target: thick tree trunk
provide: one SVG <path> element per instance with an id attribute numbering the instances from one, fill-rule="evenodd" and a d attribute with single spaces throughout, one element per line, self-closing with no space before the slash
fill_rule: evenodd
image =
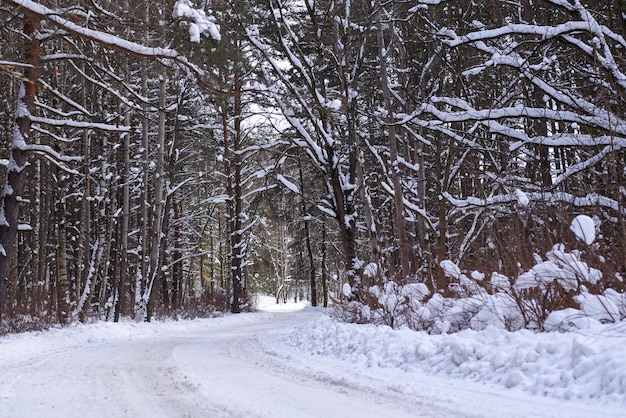
<path id="1" fill-rule="evenodd" d="M 120 256 L 118 286 L 118 295 L 115 307 L 114 322 L 118 322 L 124 305 L 124 300 L 128 269 L 128 240 L 130 212 L 130 187 L 129 183 L 130 175 L 130 133 L 123 133 L 123 161 L 122 174 L 121 178 L 123 191 L 122 196 L 122 210 L 120 240 Z M 129 124 L 129 110 L 125 111 L 125 123 Z"/>
<path id="2" fill-rule="evenodd" d="M 164 205 L 164 191 L 165 135 L 166 115 L 165 111 L 166 105 L 167 81 L 165 70 L 161 76 L 159 99 L 159 111 L 158 134 L 156 169 L 156 175 L 154 195 L 153 217 L 150 235 L 150 244 L 149 275 L 145 290 L 142 297 L 142 306 L 141 310 L 146 321 L 150 321 L 150 302 L 153 286 L 156 279 L 159 274 L 160 266 L 160 249 L 161 245 Z"/>
<path id="3" fill-rule="evenodd" d="M 390 154 L 390 167 L 388 167 L 392 182 L 393 187 L 394 209 L 399 251 L 400 265 L 400 279 L 405 280 L 411 272 L 410 267 L 409 250 L 407 234 L 404 218 L 404 205 L 399 163 L 396 130 L 394 116 L 394 108 L 392 100 L 392 95 L 389 85 L 388 75 L 386 62 L 387 58 L 386 55 L 390 49 L 385 44 L 381 14 L 381 2 L 379 1 L 377 5 L 377 36 L 380 84 L 384 104 L 386 112 L 386 128 Z"/>
<path id="4" fill-rule="evenodd" d="M 348 283 L 352 289 L 352 293 L 355 298 L 360 300 L 361 286 L 361 279 L 357 271 L 358 267 L 358 262 L 356 252 L 355 217 L 353 202 L 353 197 L 349 191 L 343 188 L 338 167 L 332 166 L 330 169 L 330 182 L 335 203 L 335 217 L 339 229 L 342 246 L 344 260 L 346 268 L 346 276 Z"/>
<path id="5" fill-rule="evenodd" d="M 241 81 L 238 73 L 235 74 L 234 99 L 234 134 L 231 152 L 227 159 L 228 170 L 227 174 L 228 178 L 228 192 L 230 199 L 230 208 L 229 213 L 230 223 L 231 257 L 232 289 L 233 289 L 231 310 L 233 314 L 241 312 L 241 308 L 240 303 L 243 296 L 243 279 L 242 264 L 244 255 L 243 251 L 242 222 L 242 214 L 243 208 L 241 184 L 241 157 L 238 151 L 240 147 L 241 135 L 241 118 L 242 114 L 241 89 Z M 225 142 L 225 150 L 228 144 Z M 228 135 L 226 132 L 225 139 Z"/>
<path id="6" fill-rule="evenodd" d="M 311 243 L 309 221 L 307 212 L 306 203 L 303 195 L 301 195 L 302 213 L 304 220 L 305 243 L 306 245 L 308 259 L 309 263 L 310 285 L 310 298 L 311 304 L 314 308 L 318 305 L 317 286 L 316 282 L 315 265 Z M 298 161 L 299 176 L 300 184 L 300 190 L 303 191 L 305 186 L 303 178 L 303 174 L 301 165 L 301 161 Z"/>
<path id="7" fill-rule="evenodd" d="M 366 182 L 365 175 L 363 170 L 364 160 L 363 155 L 359 155 L 359 163 L 357 166 L 357 182 L 360 196 L 363 207 L 364 220 L 368 231 L 370 244 L 370 261 L 376 264 L 379 269 L 380 267 L 380 244 L 377 224 L 375 215 L 376 211 L 372 204 L 371 197 Z"/>
<path id="8" fill-rule="evenodd" d="M 40 57 L 40 43 L 36 36 L 39 26 L 39 18 L 27 13 L 24 18 L 23 32 L 25 40 L 24 48 L 25 52 L 25 63 L 31 65 L 24 70 L 24 78 L 20 88 L 14 125 L 11 151 L 3 195 L 0 204 L 0 314 L 1 316 L 6 300 L 8 285 L 11 275 L 11 264 L 15 249 L 15 244 L 18 228 L 21 197 L 26 179 L 27 153 L 27 144 L 30 137 L 30 131 L 31 125 L 30 116 L 34 109 L 34 105 Z"/>

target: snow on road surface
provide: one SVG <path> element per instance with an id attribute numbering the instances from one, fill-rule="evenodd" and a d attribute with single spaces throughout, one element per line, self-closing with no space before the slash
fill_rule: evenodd
<path id="1" fill-rule="evenodd" d="M 273 310 L 213 319 L 143 323 L 100 323 L 84 326 L 0 337 L 0 417 L 298 417 L 600 417 L 625 416 L 623 404 L 612 399 L 588 400 L 567 400 L 532 395 L 516 389 L 508 389 L 469 380 L 429 375 L 416 368 L 398 367 L 379 367 L 352 359 L 345 352 L 350 346 L 343 346 L 343 353 L 323 353 L 320 349 L 306 350 L 301 345 L 308 329 L 325 339 L 322 327 L 331 328 L 321 312 L 291 304 L 265 305 Z M 394 344 L 381 340 L 381 345 L 388 349 Z M 394 339 L 382 332 L 377 337 Z M 359 333 L 355 330 L 355 344 Z"/>

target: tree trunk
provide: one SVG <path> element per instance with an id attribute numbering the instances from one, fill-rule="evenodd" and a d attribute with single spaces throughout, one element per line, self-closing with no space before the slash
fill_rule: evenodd
<path id="1" fill-rule="evenodd" d="M 400 266 L 400 277 L 401 281 L 405 280 L 411 272 L 409 254 L 408 241 L 404 217 L 404 209 L 403 196 L 398 156 L 397 142 L 392 95 L 389 85 L 386 61 L 387 59 L 386 55 L 390 49 L 385 44 L 381 14 L 381 3 L 379 0 L 376 5 L 377 23 L 377 36 L 380 84 L 386 113 L 386 128 L 390 154 L 390 162 L 391 166 L 388 169 L 390 172 L 393 188 L 394 208 L 399 250 Z"/>
<path id="2" fill-rule="evenodd" d="M 311 244 L 309 215 L 307 213 L 306 201 L 302 192 L 304 190 L 305 186 L 303 178 L 303 172 L 301 162 L 302 161 L 298 160 L 298 165 L 300 186 L 301 196 L 302 214 L 304 221 L 305 242 L 309 264 L 310 283 L 310 295 L 311 305 L 315 308 L 318 304 L 318 300 L 314 258 Z"/>
<path id="3" fill-rule="evenodd" d="M 139 312 L 142 308 L 142 296 L 145 289 L 145 281 L 148 276 L 147 257 L 149 245 L 148 240 L 148 212 L 149 190 L 149 129 L 150 129 L 148 104 L 142 115 L 142 148 L 143 174 L 142 179 L 141 218 L 141 234 L 140 241 L 141 251 L 139 251 L 140 263 L 135 283 L 135 302 L 134 313 L 136 318 L 140 315 Z M 141 79 L 142 87 L 142 94 L 147 97 L 148 93 L 148 61 L 144 60 Z M 145 5 L 144 14 L 144 22 L 147 28 L 149 24 L 149 3 Z M 149 30 L 146 30 L 145 37 L 146 44 L 149 44 Z"/>
<path id="4" fill-rule="evenodd" d="M 60 202 L 56 219 L 59 222 L 58 227 L 58 241 L 56 262 L 57 316 L 60 323 L 65 324 L 68 320 L 70 312 L 70 284 L 68 279 L 67 262 L 67 248 L 66 211 L 66 204 L 65 197 L 62 197 Z"/>
<path id="5" fill-rule="evenodd" d="M 14 125 L 11 149 L 4 190 L 0 204 L 0 316 L 4 308 L 9 281 L 11 277 L 11 264 L 15 250 L 15 243 L 17 235 L 21 197 L 26 179 L 27 153 L 27 145 L 30 138 L 30 131 L 31 125 L 30 116 L 34 109 L 34 105 L 40 58 L 40 44 L 36 35 L 39 28 L 39 18 L 26 12 L 23 26 L 25 59 L 25 63 L 31 65 L 24 70 L 24 78 L 21 84 Z"/>
<path id="6" fill-rule="evenodd" d="M 122 210 L 120 238 L 120 256 L 118 286 L 118 295 L 115 307 L 114 322 L 118 322 L 124 305 L 124 296 L 128 271 L 128 242 L 130 209 L 130 187 L 129 183 L 130 179 L 130 133 L 123 133 L 123 163 L 121 180 L 123 189 L 122 196 Z M 125 123 L 129 124 L 129 108 L 125 113 Z"/>
<path id="7" fill-rule="evenodd" d="M 182 259 L 183 256 L 180 250 L 182 246 L 180 222 L 180 204 L 173 195 L 172 200 L 172 205 L 174 213 L 174 249 L 172 253 L 172 260 L 173 264 L 172 269 L 172 308 L 175 310 L 181 307 L 183 300 L 183 265 L 182 261 L 176 261 Z"/>
<path id="8" fill-rule="evenodd" d="M 231 144 L 230 137 L 231 130 L 228 123 L 228 100 L 224 99 L 222 103 L 222 124 L 224 144 L 224 156 L 225 172 L 227 183 L 229 229 L 230 237 L 230 259 L 232 294 L 231 313 L 241 313 L 241 300 L 243 296 L 243 259 L 245 255 L 243 249 L 244 243 L 242 233 L 243 203 L 241 181 L 241 173 L 242 157 L 238 152 L 241 146 L 242 134 L 241 130 L 242 106 L 241 92 L 242 88 L 239 69 L 235 67 L 233 95 L 233 117 L 234 121 L 232 129 L 233 135 Z"/>
<path id="9" fill-rule="evenodd" d="M 327 275 L 326 260 L 326 227 L 324 223 L 322 226 L 322 241 L 321 245 L 322 259 L 322 283 L 323 301 L 323 305 L 325 308 L 328 307 L 328 289 L 327 285 L 328 281 Z"/>
<path id="10" fill-rule="evenodd" d="M 82 192 L 79 234 L 79 249 L 77 257 L 78 269 L 77 268 L 76 291 L 75 300 L 84 302 L 78 309 L 79 319 L 84 322 L 85 318 L 82 309 L 89 304 L 84 303 L 90 296 L 91 284 L 86 282 L 92 277 L 90 262 L 91 256 L 90 249 L 91 223 L 90 208 L 91 180 L 90 167 L 91 141 L 91 135 L 86 129 L 83 134 L 83 160 L 84 165 L 83 174 L 85 178 L 84 190 Z"/>
<path id="11" fill-rule="evenodd" d="M 147 285 L 142 297 L 142 312 L 146 321 L 150 321 L 150 303 L 151 295 L 154 283 L 159 273 L 160 261 L 159 263 L 160 250 L 160 246 L 162 235 L 162 229 L 164 202 L 164 169 L 166 110 L 167 76 L 164 69 L 160 79 L 159 106 L 158 139 L 157 149 L 156 174 L 154 196 L 153 217 L 152 221 L 150 243 L 149 276 Z"/>

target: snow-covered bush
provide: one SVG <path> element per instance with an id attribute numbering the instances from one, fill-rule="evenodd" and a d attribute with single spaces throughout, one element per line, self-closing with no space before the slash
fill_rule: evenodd
<path id="1" fill-rule="evenodd" d="M 388 281 L 381 286 L 373 286 L 369 288 L 370 295 L 374 297 L 379 307 L 373 311 L 373 318 L 375 322 L 380 322 L 393 328 L 395 327 L 406 326 L 420 319 L 414 315 L 415 311 L 419 309 L 420 303 L 429 292 L 427 286 L 421 283 L 401 285 L 392 281 Z"/>
<path id="2" fill-rule="evenodd" d="M 586 262 L 582 260 L 580 251 L 574 250 L 567 252 L 563 244 L 556 244 L 546 255 L 547 260 L 543 261 L 538 257 L 538 263 L 528 271 L 520 275 L 516 280 L 513 288 L 528 328 L 543 330 L 545 321 L 552 312 L 563 309 L 576 307 L 575 295 L 587 290 L 587 286 L 596 284 L 602 277 L 602 273 L 598 270 L 589 266 Z"/>
<path id="3" fill-rule="evenodd" d="M 472 272 L 469 277 L 462 273 L 459 267 L 451 261 L 446 260 L 440 265 L 452 280 L 448 294 L 454 295 L 446 297 L 438 293 L 432 294 L 425 283 L 414 283 L 402 284 L 389 280 L 381 285 L 373 285 L 368 289 L 369 303 L 352 301 L 344 305 L 333 315 L 338 319 L 349 322 L 382 324 L 394 328 L 408 328 L 438 334 L 449 333 L 471 328 L 479 331 L 489 326 L 503 329 L 514 330 L 523 328 L 524 320 L 513 297 L 509 294 L 502 291 L 491 294 L 485 289 L 484 274 L 479 272 Z M 508 289 L 509 279 L 502 275 L 494 274 L 491 281 L 498 284 L 498 289 Z"/>
<path id="4" fill-rule="evenodd" d="M 369 306 L 357 300 L 353 300 L 346 303 L 341 304 L 335 307 L 331 313 L 332 317 L 343 322 L 362 324 L 375 322 L 372 319 L 371 310 Z"/>
<path id="5" fill-rule="evenodd" d="M 556 282 L 566 291 L 575 290 L 579 290 L 582 284 L 595 284 L 602 278 L 602 273 L 598 270 L 588 266 L 588 264 L 580 259 L 580 252 L 576 250 L 566 253 L 564 244 L 557 244 L 546 254 L 547 260 L 539 263 L 530 270 L 517 278 L 514 288 L 517 290 L 525 290 L 535 288 L 546 289 Z"/>
<path id="6" fill-rule="evenodd" d="M 513 331 L 525 328 L 538 331 L 560 331 L 587 328 L 595 324 L 622 321 L 626 316 L 626 295 L 611 288 L 603 288 L 603 272 L 587 263 L 582 257 L 587 250 L 573 249 L 567 250 L 565 244 L 555 244 L 545 255 L 545 259 L 536 254 L 534 266 L 512 279 L 499 272 L 492 272 L 489 280 L 485 280 L 486 275 L 478 271 L 465 272 L 452 260 L 443 260 L 439 264 L 449 283 L 445 291 L 432 293 L 424 283 L 402 284 L 389 280 L 379 285 L 372 285 L 366 293 L 367 302 L 351 302 L 343 307 L 343 316 L 354 322 L 382 324 L 395 328 L 405 327 L 437 334 L 444 334 L 468 329 L 481 330 L 491 327 Z M 570 229 L 586 249 L 597 250 L 592 244 L 596 236 L 594 219 L 580 214 L 571 222 Z M 365 272 L 379 272 L 378 268 L 370 267 Z M 365 273 L 366 278 L 373 279 L 374 273 Z M 620 276 L 616 274 L 616 280 L 620 282 Z"/>

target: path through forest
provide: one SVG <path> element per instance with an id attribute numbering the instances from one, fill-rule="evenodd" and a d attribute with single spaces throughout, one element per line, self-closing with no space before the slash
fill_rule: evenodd
<path id="1" fill-rule="evenodd" d="M 116 324 L 131 329 L 126 335 L 109 338 L 83 338 L 71 343 L 61 343 L 58 335 L 79 332 L 82 327 L 37 335 L 31 344 L 24 340 L 22 353 L 1 350 L 20 340 L 0 339 L 2 377 L 0 384 L 0 417 L 11 417 L 260 417 L 482 417 L 583 416 L 591 411 L 578 411 L 567 408 L 564 401 L 532 397 L 521 393 L 497 389 L 465 381 L 429 377 L 418 373 L 387 369 L 365 368 L 330 358 L 302 355 L 282 345 L 273 336 L 321 314 L 310 309 L 297 312 L 278 312 L 259 314 L 244 314 L 203 322 L 204 326 L 191 326 L 189 321 L 174 322 L 157 332 L 136 334 L 132 329 L 144 329 L 144 325 Z M 114 323 L 103 330 L 116 329 Z"/>

